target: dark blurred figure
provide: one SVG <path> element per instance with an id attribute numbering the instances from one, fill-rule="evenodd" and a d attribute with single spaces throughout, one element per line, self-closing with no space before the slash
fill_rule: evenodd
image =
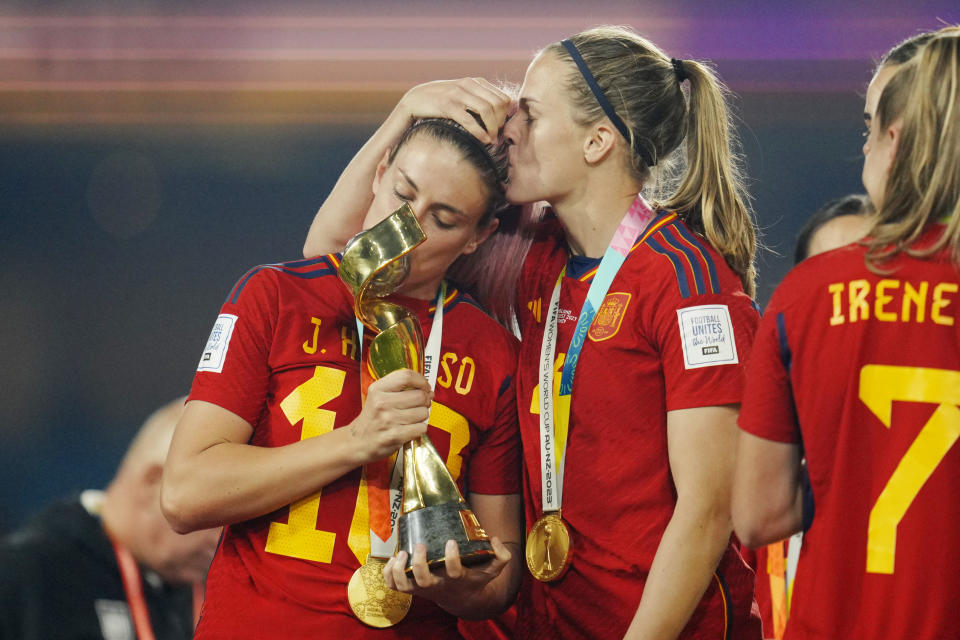
<path id="1" fill-rule="evenodd" d="M 209 529 L 185 535 L 175 534 L 161 513 L 159 499 L 163 465 L 175 426 L 184 408 L 183 397 L 160 408 L 148 418 L 131 444 L 107 491 L 89 491 L 51 505 L 20 529 L 0 540 L 0 638 L 12 640 L 86 639 L 127 640 L 150 638 L 161 640 L 191 638 L 202 593 L 202 583 L 216 547 L 219 529 Z"/>
<path id="2" fill-rule="evenodd" d="M 809 257 L 846 245 L 863 237 L 871 226 L 869 199 L 865 195 L 853 194 L 830 201 L 810 217 L 798 235 L 795 250 L 794 262 L 797 264 Z"/>

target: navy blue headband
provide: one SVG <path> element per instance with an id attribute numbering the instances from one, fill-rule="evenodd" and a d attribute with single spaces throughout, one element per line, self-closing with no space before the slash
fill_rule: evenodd
<path id="1" fill-rule="evenodd" d="M 617 114 L 609 101 L 604 94 L 575 45 L 570 39 L 565 39 L 561 42 L 576 64 L 580 72 L 605 114 L 621 134 L 625 140 L 629 143 L 631 139 L 629 130 L 624 122 Z M 635 143 L 634 148 L 641 157 L 648 167 L 653 167 L 653 162 L 648 151 L 640 145 Z"/>

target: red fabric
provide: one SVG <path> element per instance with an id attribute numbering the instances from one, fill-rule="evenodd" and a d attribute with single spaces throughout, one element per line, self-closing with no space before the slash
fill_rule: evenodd
<path id="1" fill-rule="evenodd" d="M 254 428 L 251 443 L 260 446 L 282 446 L 299 440 L 306 421 L 296 412 L 295 389 L 304 394 L 310 422 L 333 418 L 334 429 L 348 424 L 361 409 L 360 379 L 352 301 L 336 273 L 336 256 L 259 268 L 246 275 L 230 294 L 221 312 L 238 316 L 221 373 L 199 371 L 189 399 L 213 402 L 250 421 Z M 405 621 L 387 631 L 367 628 L 351 616 L 345 588 L 359 561 L 346 543 L 357 501 L 360 468 L 322 488 L 315 529 L 336 534 L 330 563 L 295 558 L 265 551 L 270 523 L 288 523 L 289 506 L 261 518 L 228 526 L 208 576 L 205 608 L 196 637 L 262 638 L 264 634 L 288 637 L 457 637 L 456 619 L 419 597 Z M 505 494 L 520 493 L 520 464 L 513 379 L 516 359 L 516 340 L 461 294 L 453 294 L 445 306 L 441 360 L 429 435 L 465 493 Z M 450 454 L 451 434 L 433 425 L 442 421 L 448 425 L 460 421 L 466 442 L 457 454 Z M 415 309 L 427 334 L 431 323 L 427 302 L 398 297 L 400 302 Z"/>
<path id="2" fill-rule="evenodd" d="M 960 637 L 960 543 L 960 499 L 960 448 L 950 443 L 945 455 L 932 457 L 930 477 L 898 503 L 904 514 L 896 525 L 893 573 L 868 572 L 868 535 L 872 511 L 901 461 L 936 412 L 940 410 L 955 433 L 959 426 L 957 385 L 949 384 L 936 391 L 933 381 L 960 370 L 960 306 L 958 269 L 944 253 L 925 261 L 902 256 L 884 266 L 885 275 L 873 274 L 864 265 L 864 248 L 852 245 L 804 261 L 786 277 L 772 298 L 760 327 L 748 371 L 747 389 L 740 419 L 741 428 L 760 437 L 782 442 L 802 442 L 806 457 L 815 508 L 811 529 L 804 536 L 786 633 L 788 640 L 808 638 L 899 638 L 924 639 Z M 924 319 L 918 322 L 915 306 L 902 307 L 907 282 L 918 290 L 926 288 Z M 873 381 L 866 376 L 877 369 L 870 365 L 891 366 L 915 376 L 907 388 L 890 374 Z M 890 413 L 889 426 L 859 398 L 877 397 Z M 939 225 L 927 231 L 920 247 L 943 231 Z M 934 300 L 937 289 L 941 303 L 935 314 L 945 324 L 934 322 Z M 868 289 L 864 306 L 859 305 L 856 293 Z M 856 316 L 851 315 L 852 289 Z"/>
<path id="3" fill-rule="evenodd" d="M 520 637 L 621 637 L 636 611 L 658 544 L 673 512 L 676 496 L 668 462 L 666 416 L 668 410 L 740 402 L 742 387 L 742 364 L 686 369 L 680 344 L 677 309 L 706 304 L 724 304 L 729 308 L 741 364 L 749 350 L 758 315 L 737 279 L 717 254 L 700 243 L 698 250 L 712 260 L 717 276 L 718 294 L 703 291 L 682 297 L 673 263 L 644 243 L 633 249 L 610 287 L 607 300 L 614 296 L 615 312 L 602 319 L 603 331 L 592 330 L 583 347 L 575 377 L 565 472 L 562 514 L 570 529 L 574 549 L 572 565 L 562 580 L 551 583 L 532 582 L 530 595 L 519 611 Z M 518 383 L 528 528 L 541 514 L 539 415 L 531 404 L 536 395 L 540 347 L 551 293 L 567 254 L 558 223 L 548 221 L 527 258 L 519 301 L 522 343 Z M 759 620 L 751 616 L 753 576 L 732 543 L 717 569 L 733 599 L 726 608 L 732 619 L 729 638 L 760 638 Z M 719 578 L 714 580 L 681 637 L 686 638 L 722 638 L 728 622 Z M 564 356 L 589 284 L 569 275 L 563 285 L 557 359 Z M 675 240 L 680 233 L 675 220 L 662 230 Z M 690 264 L 682 261 L 688 286 L 695 280 Z M 700 276 L 707 274 L 704 255 L 696 255 Z M 667 214 L 661 214 L 650 226 L 663 222 Z"/>

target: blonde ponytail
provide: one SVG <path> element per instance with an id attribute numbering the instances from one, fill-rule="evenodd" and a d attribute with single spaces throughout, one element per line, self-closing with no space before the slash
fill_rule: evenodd
<path id="1" fill-rule="evenodd" d="M 755 295 L 755 268 L 756 236 L 734 142 L 735 137 L 729 118 L 722 86 L 710 69 L 698 62 L 673 60 L 653 44 L 628 28 L 607 26 L 590 29 L 568 38 L 582 60 L 575 61 L 565 43 L 554 43 L 544 50 L 572 63 L 567 85 L 579 124 L 590 124 L 606 116 L 600 98 L 605 99 L 628 130 L 628 165 L 637 182 L 648 186 L 655 166 L 661 174 L 670 174 L 672 153 L 686 140 L 687 169 L 676 192 L 660 205 L 675 210 L 690 227 L 705 237 L 724 257 L 728 265 L 740 276 L 744 290 L 751 296 Z M 598 97 L 577 67 L 582 61 L 602 95 Z M 682 85 L 685 80 L 690 80 L 689 100 L 685 95 Z"/>
<path id="2" fill-rule="evenodd" d="M 703 235 L 725 258 L 729 266 L 740 276 L 744 289 L 752 298 L 755 294 L 756 271 L 754 263 L 757 241 L 740 163 L 733 144 L 734 135 L 723 86 L 708 67 L 696 61 L 684 60 L 682 64 L 686 78 L 689 82 L 689 103 L 686 132 L 686 170 L 674 195 L 663 204 L 664 208 L 676 210 L 689 226 Z"/>
<path id="3" fill-rule="evenodd" d="M 867 264 L 873 271 L 882 272 L 881 263 L 903 252 L 918 258 L 926 258 L 949 246 L 954 264 L 960 265 L 960 27 L 949 27 L 938 31 L 914 58 L 900 69 L 887 85 L 878 104 L 875 126 L 887 129 L 898 119 L 902 122 L 897 148 L 888 176 L 882 201 L 877 209 L 874 226 L 867 238 Z M 946 231 L 932 244 L 920 249 L 912 246 L 929 225 L 945 221 Z"/>

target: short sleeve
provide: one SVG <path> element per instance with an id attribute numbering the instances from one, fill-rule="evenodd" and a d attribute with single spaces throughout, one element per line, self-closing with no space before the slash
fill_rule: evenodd
<path id="1" fill-rule="evenodd" d="M 741 290 L 685 298 L 673 297 L 674 303 L 656 304 L 654 329 L 663 369 L 667 411 L 691 408 L 742 403 L 745 362 L 751 350 L 759 319 L 759 315 L 751 299 Z"/>
<path id="2" fill-rule="evenodd" d="M 255 426 L 265 404 L 270 375 L 269 355 L 278 313 L 277 280 L 270 269 L 256 268 L 244 276 L 231 291 L 216 320 L 201 357 L 188 400 L 203 400 L 225 408 Z"/>
<path id="3" fill-rule="evenodd" d="M 753 350 L 746 369 L 746 386 L 738 422 L 741 429 L 759 437 L 784 443 L 800 443 L 800 436 L 789 371 L 792 357 L 788 336 L 786 316 L 776 304 L 775 295 L 760 324 Z"/>
<path id="4" fill-rule="evenodd" d="M 472 458 L 469 471 L 468 487 L 471 493 L 498 495 L 521 493 L 521 447 L 516 399 L 515 378 L 512 374 L 506 377 L 501 385 L 496 403 L 495 423 L 481 435 L 481 441 Z"/>

